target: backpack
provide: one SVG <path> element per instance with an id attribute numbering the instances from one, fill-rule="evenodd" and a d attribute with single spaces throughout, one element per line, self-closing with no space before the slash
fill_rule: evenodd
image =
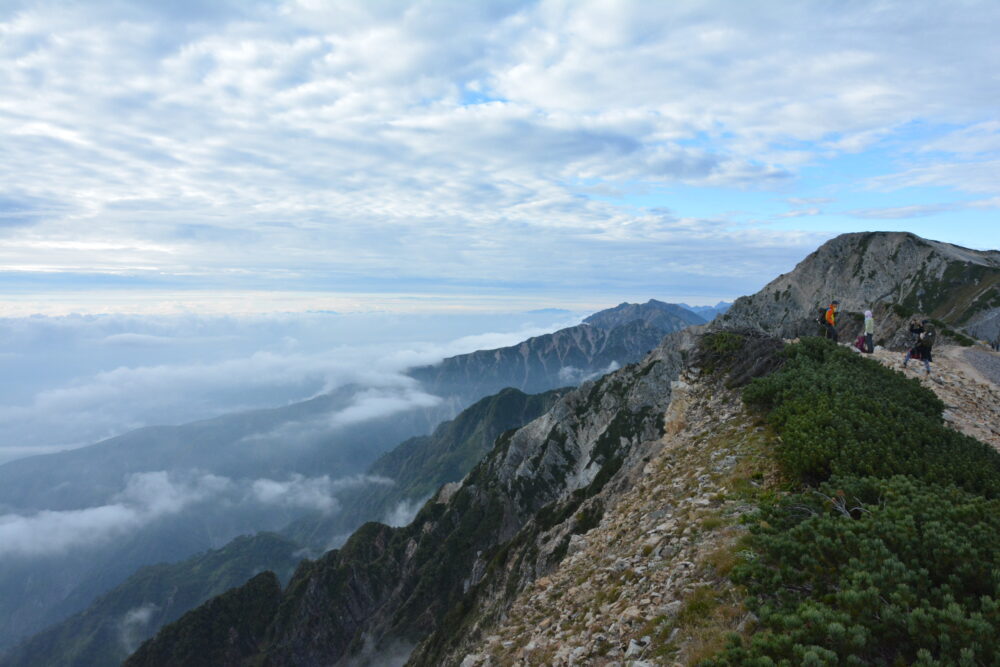
<path id="1" fill-rule="evenodd" d="M 935 332 L 931 329 L 927 329 L 921 336 L 917 344 L 918 347 L 928 350 L 932 348 L 935 341 Z"/>
<path id="2" fill-rule="evenodd" d="M 867 353 L 866 339 L 864 334 L 860 334 L 856 339 L 854 345 L 859 351 Z"/>
<path id="3" fill-rule="evenodd" d="M 819 307 L 818 310 L 818 315 L 816 321 L 820 326 L 826 326 L 827 324 L 826 318 L 827 308 Z"/>

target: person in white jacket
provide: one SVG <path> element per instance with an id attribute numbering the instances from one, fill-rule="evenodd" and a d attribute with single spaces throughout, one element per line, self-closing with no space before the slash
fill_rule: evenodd
<path id="1" fill-rule="evenodd" d="M 870 354 L 874 352 L 874 344 L 873 339 L 875 326 L 872 311 L 867 309 L 864 313 L 864 324 L 865 346 L 865 351 Z"/>

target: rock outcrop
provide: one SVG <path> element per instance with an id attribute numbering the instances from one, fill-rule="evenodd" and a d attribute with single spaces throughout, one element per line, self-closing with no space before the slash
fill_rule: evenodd
<path id="1" fill-rule="evenodd" d="M 872 306 L 883 326 L 883 343 L 897 348 L 906 342 L 902 328 L 911 313 L 922 313 L 956 329 L 1000 307 L 1000 253 L 972 251 L 903 234 L 847 234 L 831 241 L 754 296 L 741 299 L 709 328 L 720 333 L 695 354 L 700 327 L 670 334 L 640 362 L 581 385 L 532 422 L 499 437 L 490 453 L 458 484 L 445 485 L 403 529 L 367 523 L 340 549 L 302 565 L 281 597 L 260 640 L 244 649 L 233 664 L 336 665 L 376 663 L 387 655 L 411 665 L 616 665 L 690 664 L 721 650 L 730 631 L 745 632 L 755 623 L 726 575 L 739 557 L 742 532 L 738 519 L 776 491 L 775 432 L 744 411 L 735 387 L 784 363 L 780 338 L 815 333 L 815 307 L 837 297 L 843 305 L 845 324 L 859 326 L 853 314 Z M 942 345 L 934 374 L 924 379 L 947 404 L 946 421 L 996 447 L 997 390 L 961 363 L 962 353 Z M 172 637 L 194 637 L 192 614 L 144 646 L 144 654 L 170 656 Z M 528 346 L 506 356 L 487 351 L 479 363 L 506 363 L 523 374 L 536 349 Z M 886 364 L 899 364 L 901 355 L 883 350 L 874 356 Z M 715 373 L 715 360 L 733 358 L 726 374 Z M 588 327 L 571 335 L 587 337 L 599 327 Z M 649 327 L 642 320 L 612 328 Z M 463 371 L 472 379 L 475 364 Z"/>

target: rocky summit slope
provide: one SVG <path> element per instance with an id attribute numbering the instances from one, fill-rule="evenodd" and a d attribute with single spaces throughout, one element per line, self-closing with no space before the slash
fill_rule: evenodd
<path id="1" fill-rule="evenodd" d="M 1000 367 L 1000 354 L 978 347 L 972 349 L 952 346 L 940 348 L 935 354 L 931 374 L 927 375 L 919 362 L 911 361 L 906 368 L 903 367 L 904 355 L 886 350 L 875 350 L 874 358 L 887 366 L 918 380 L 937 395 L 945 404 L 944 419 L 955 429 L 990 445 L 1000 452 L 1000 378 L 995 369 Z"/>
<path id="2" fill-rule="evenodd" d="M 629 487 L 623 492 L 606 494 L 604 516 L 587 531 L 572 535 L 565 560 L 524 589 L 495 624 L 484 625 L 477 640 L 458 647 L 442 664 L 459 664 L 465 667 L 492 667 L 502 665 L 617 665 L 692 664 L 716 650 L 725 632 L 743 630 L 750 618 L 725 576 L 733 564 L 732 550 L 746 531 L 738 519 L 752 508 L 754 496 L 766 492 L 774 480 L 773 464 L 763 458 L 771 435 L 746 412 L 737 393 L 688 371 L 673 387 L 672 400 L 664 418 L 664 436 L 648 444 L 644 457 L 625 473 Z"/>
<path id="3" fill-rule="evenodd" d="M 841 311 L 860 313 L 878 304 L 890 304 L 909 312 L 925 314 L 952 326 L 965 327 L 972 335 L 992 339 L 1000 330 L 1000 251 L 978 251 L 940 242 L 927 240 L 908 233 L 867 232 L 841 235 L 826 243 L 799 263 L 792 272 L 779 276 L 754 295 L 739 298 L 727 312 L 715 321 L 714 325 L 725 328 L 756 328 L 784 338 L 817 334 L 815 320 L 818 307 L 825 307 L 834 299 L 841 301 Z"/>

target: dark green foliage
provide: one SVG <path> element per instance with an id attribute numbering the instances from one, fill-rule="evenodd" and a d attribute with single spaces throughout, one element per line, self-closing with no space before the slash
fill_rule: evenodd
<path id="1" fill-rule="evenodd" d="M 997 664 L 1000 657 L 1000 503 L 948 486 L 938 486 L 900 476 L 889 479 L 847 478 L 824 484 L 819 491 L 796 494 L 762 511 L 753 539 L 756 558 L 735 568 L 734 578 L 748 587 L 748 606 L 758 614 L 762 630 L 746 645 L 734 644 L 715 664 L 855 665 L 950 664 Z"/>
<path id="2" fill-rule="evenodd" d="M 323 549 L 332 535 L 349 532 L 366 520 L 383 520 L 401 503 L 413 504 L 423 502 L 444 484 L 461 480 L 490 450 L 495 442 L 501 447 L 515 430 L 548 411 L 568 390 L 560 389 L 531 396 L 515 389 L 507 388 L 494 395 L 481 399 L 451 420 L 441 423 L 431 435 L 410 438 L 382 456 L 368 469 L 368 473 L 392 479 L 392 485 L 368 485 L 351 492 L 345 492 L 338 498 L 342 507 L 339 513 L 301 519 L 285 530 L 296 541 Z"/>
<path id="3" fill-rule="evenodd" d="M 572 531 L 575 534 L 583 534 L 598 526 L 604 514 L 604 508 L 601 502 L 595 502 L 583 508 L 575 517 L 575 524 Z"/>
<path id="4" fill-rule="evenodd" d="M 738 637 L 709 665 L 875 665 L 1000 664 L 1000 471 L 1000 455 L 986 445 L 947 429 L 941 420 L 942 404 L 930 391 L 875 362 L 818 338 L 786 347 L 787 362 L 775 374 L 754 381 L 744 392 L 746 402 L 763 409 L 780 437 L 775 452 L 788 473 L 806 484 L 801 491 L 764 506 L 752 520 L 751 549 L 732 577 L 747 588 L 747 606 L 760 621 L 749 641 Z"/>
<path id="5" fill-rule="evenodd" d="M 1000 456 L 988 446 L 945 427 L 941 418 L 944 405 L 932 392 L 882 365 L 822 339 L 810 338 L 786 348 L 787 361 L 780 371 L 755 381 L 743 391 L 746 403 L 767 410 L 767 419 L 782 436 L 776 454 L 787 472 L 808 482 L 819 482 L 833 475 L 887 476 L 905 474 L 934 482 L 955 484 L 967 490 L 993 497 L 1000 495 Z"/>
<path id="6" fill-rule="evenodd" d="M 499 434 L 520 427 L 547 411 L 568 389 L 555 390 L 535 395 L 529 395 L 515 389 L 509 388 L 479 401 L 465 410 L 456 418 L 439 426 L 432 435 L 410 439 L 384 455 L 370 467 L 369 473 L 388 477 L 398 481 L 390 494 L 379 488 L 380 493 L 391 496 L 388 501 L 380 503 L 387 508 L 399 500 L 425 498 L 438 489 L 442 484 L 460 480 L 490 449 Z"/>
<path id="7" fill-rule="evenodd" d="M 905 319 L 911 317 L 915 314 L 915 311 L 902 305 L 897 303 L 892 303 L 892 309 L 895 314 L 901 318 Z"/>
<path id="8" fill-rule="evenodd" d="M 726 387 L 732 388 L 745 385 L 753 378 L 768 374 L 777 368 L 784 360 L 782 342 L 778 339 L 751 332 L 740 333 L 726 332 L 718 332 L 705 335 L 700 339 L 694 362 L 706 375 L 724 371 Z"/>
<path id="9" fill-rule="evenodd" d="M 189 667 L 221 667 L 241 664 L 243 659 L 257 652 L 268 625 L 277 609 L 282 592 L 277 578 L 272 572 L 263 572 L 240 587 L 227 592 L 184 616 L 177 622 L 164 627 L 156 638 L 145 643 L 123 664 L 128 667 L 175 665 Z"/>

